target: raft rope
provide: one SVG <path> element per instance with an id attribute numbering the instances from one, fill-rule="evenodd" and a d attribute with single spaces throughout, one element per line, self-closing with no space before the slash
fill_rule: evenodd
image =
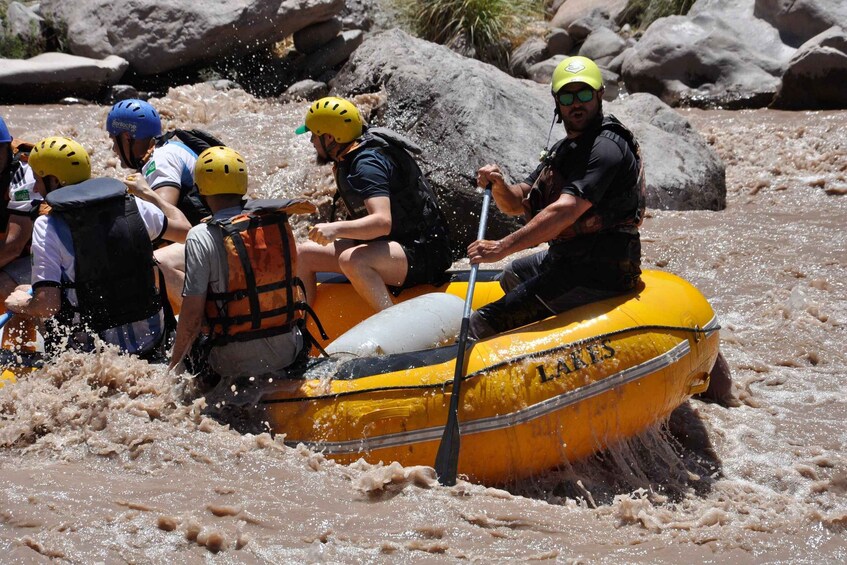
<path id="1" fill-rule="evenodd" d="M 549 349 L 531 353 L 500 362 L 462 377 L 462 381 L 466 381 L 504 367 L 522 362 L 526 360 L 549 355 L 558 352 L 576 348 L 586 344 L 599 341 L 635 331 L 663 330 L 690 333 L 695 334 L 695 342 L 699 342 L 701 338 L 720 330 L 721 326 L 716 324 L 705 328 L 661 325 L 644 325 L 616 330 Z M 318 396 L 261 400 L 258 404 L 276 404 L 296 402 L 327 400 L 367 393 L 392 391 L 446 388 L 454 382 L 452 378 L 441 383 L 436 383 L 390 387 L 379 387 Z M 373 375 L 362 375 L 365 377 Z"/>

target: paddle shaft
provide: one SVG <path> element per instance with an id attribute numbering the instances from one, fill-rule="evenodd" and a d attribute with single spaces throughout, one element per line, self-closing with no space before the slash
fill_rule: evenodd
<path id="1" fill-rule="evenodd" d="M 458 415 L 460 390 L 467 357 L 466 350 L 473 296 L 479 265 L 474 263 L 471 267 L 459 336 L 457 354 L 448 417 L 435 460 L 435 469 L 439 482 L 446 486 L 452 486 L 456 484 L 460 441 L 460 433 Z M 490 182 L 485 188 L 479 226 L 477 236 L 477 240 L 483 239 L 485 234 L 492 189 Z"/>

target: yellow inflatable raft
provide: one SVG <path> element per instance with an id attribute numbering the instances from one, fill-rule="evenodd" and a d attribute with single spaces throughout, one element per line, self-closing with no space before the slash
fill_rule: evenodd
<path id="1" fill-rule="evenodd" d="M 692 395 L 706 390 L 718 350 L 718 324 L 711 306 L 693 286 L 678 277 L 664 272 L 646 271 L 640 288 L 630 294 L 590 304 L 472 345 L 459 401 L 459 419 L 462 439 L 458 470 L 472 481 L 495 485 L 531 476 L 584 457 L 641 432 L 661 420 Z M 456 345 L 417 352 L 348 360 L 319 362 L 303 378 L 280 381 L 260 400 L 261 417 L 292 446 L 301 443 L 341 462 L 350 463 L 362 457 L 371 462 L 396 460 L 405 465 L 433 465 L 447 417 L 457 349 Z M 315 309 L 331 337 L 336 337 L 371 314 L 348 284 L 321 283 Z M 474 297 L 475 309 L 502 295 L 497 282 L 486 282 L 482 273 Z M 402 293 L 404 299 L 435 289 L 465 298 L 466 279 L 456 278 L 441 288 L 423 287 Z"/>

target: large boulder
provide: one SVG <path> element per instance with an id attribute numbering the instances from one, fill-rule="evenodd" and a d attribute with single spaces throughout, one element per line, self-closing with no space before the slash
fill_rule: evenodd
<path id="1" fill-rule="evenodd" d="M 51 52 L 38 55 L 29 59 L 0 59 L 0 100 L 7 102 L 21 101 L 34 102 L 56 101 L 64 97 L 72 96 L 91 99 L 99 98 L 107 92 L 109 87 L 117 83 L 128 67 L 127 61 L 117 56 L 111 56 L 101 60 L 97 60 L 60 53 Z"/>
<path id="2" fill-rule="evenodd" d="M 514 78 L 490 65 L 460 56 L 445 47 L 413 38 L 396 29 L 369 37 L 356 51 L 330 84 L 337 95 L 348 96 L 386 90 L 387 100 L 373 121 L 405 134 L 424 148 L 421 165 L 441 199 L 454 233 L 457 250 L 474 238 L 481 200 L 475 186 L 476 170 L 485 163 L 497 162 L 507 170 L 512 180 L 521 180 L 535 168 L 550 131 L 553 109 L 548 86 Z M 703 193 L 716 195 L 725 193 L 720 160 L 682 119 L 670 119 L 674 112 L 654 98 L 631 97 L 611 106 L 613 113 L 621 112 L 630 126 L 645 137 L 647 146 L 662 140 L 658 148 L 644 147 L 647 172 L 655 171 L 656 180 L 649 182 L 650 202 L 663 208 L 684 209 L 698 206 L 718 208 L 724 204 L 721 197 L 702 197 Z M 488 235 L 500 238 L 516 227 L 515 220 L 506 218 L 495 211 L 490 219 Z M 560 125 L 553 129 L 551 143 L 564 134 Z"/>
<path id="3" fill-rule="evenodd" d="M 796 110 L 807 109 L 847 108 L 847 34 L 841 27 L 834 27 L 809 40 L 799 48 L 782 79 L 782 83 L 772 105 L 776 108 Z"/>
<path id="4" fill-rule="evenodd" d="M 647 183 L 647 207 L 660 209 L 691 210 L 699 209 L 718 210 L 726 207 L 726 191 L 725 166 L 716 153 L 686 119 L 656 97 L 645 93 L 636 93 L 608 104 L 607 109 L 631 129 L 639 142 L 644 160 Z"/>
<path id="5" fill-rule="evenodd" d="M 557 10 L 551 21 L 551 26 L 567 29 L 573 23 L 589 15 L 595 11 L 602 12 L 604 16 L 613 20 L 624 10 L 629 0 L 565 0 Z"/>
<path id="6" fill-rule="evenodd" d="M 58 28 L 67 29 L 68 48 L 73 54 L 97 59 L 115 54 L 127 60 L 138 73 L 146 75 L 160 73 L 191 64 L 212 60 L 223 55 L 247 53 L 263 45 L 279 40 L 314 23 L 330 19 L 343 8 L 345 0 L 208 0 L 201 2 L 190 0 L 127 0 L 120 2 L 105 0 L 80 0 L 73 2 L 58 0 L 41 0 L 41 13 Z"/>
<path id="7" fill-rule="evenodd" d="M 754 14 L 773 25 L 779 32 L 784 42 L 789 45 L 797 47 L 822 32 L 834 26 L 847 26 L 847 3 L 843 0 L 755 0 Z"/>
<path id="8" fill-rule="evenodd" d="M 650 92 L 672 105 L 682 104 L 736 108 L 745 107 L 761 107 L 770 103 L 780 84 L 779 78 L 796 50 L 784 44 L 774 26 L 753 16 L 754 0 L 698 0 L 687 16 L 673 16 L 656 20 L 634 46 L 626 51 L 621 66 L 621 73 L 629 92 Z"/>
<path id="9" fill-rule="evenodd" d="M 600 28 L 590 34 L 580 48 L 579 54 L 592 59 L 599 67 L 608 67 L 609 63 L 618 55 L 624 51 L 627 45 L 625 40 L 609 28 Z"/>

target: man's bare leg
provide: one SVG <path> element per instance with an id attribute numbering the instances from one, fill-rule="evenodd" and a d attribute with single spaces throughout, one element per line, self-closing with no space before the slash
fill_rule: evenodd
<path id="1" fill-rule="evenodd" d="M 185 248 L 184 244 L 176 243 L 169 244 L 154 251 L 154 256 L 164 277 L 167 291 L 167 296 L 171 304 L 174 314 L 178 314 L 181 308 L 182 300 L 182 292 L 184 284 L 185 272 Z"/>
<path id="2" fill-rule="evenodd" d="M 394 304 L 386 285 L 399 286 L 404 282 L 408 268 L 407 258 L 400 244 L 396 242 L 382 241 L 377 241 L 358 245 L 341 252 L 338 259 L 340 269 L 349 280 L 360 296 L 376 311 L 384 310 Z"/>

